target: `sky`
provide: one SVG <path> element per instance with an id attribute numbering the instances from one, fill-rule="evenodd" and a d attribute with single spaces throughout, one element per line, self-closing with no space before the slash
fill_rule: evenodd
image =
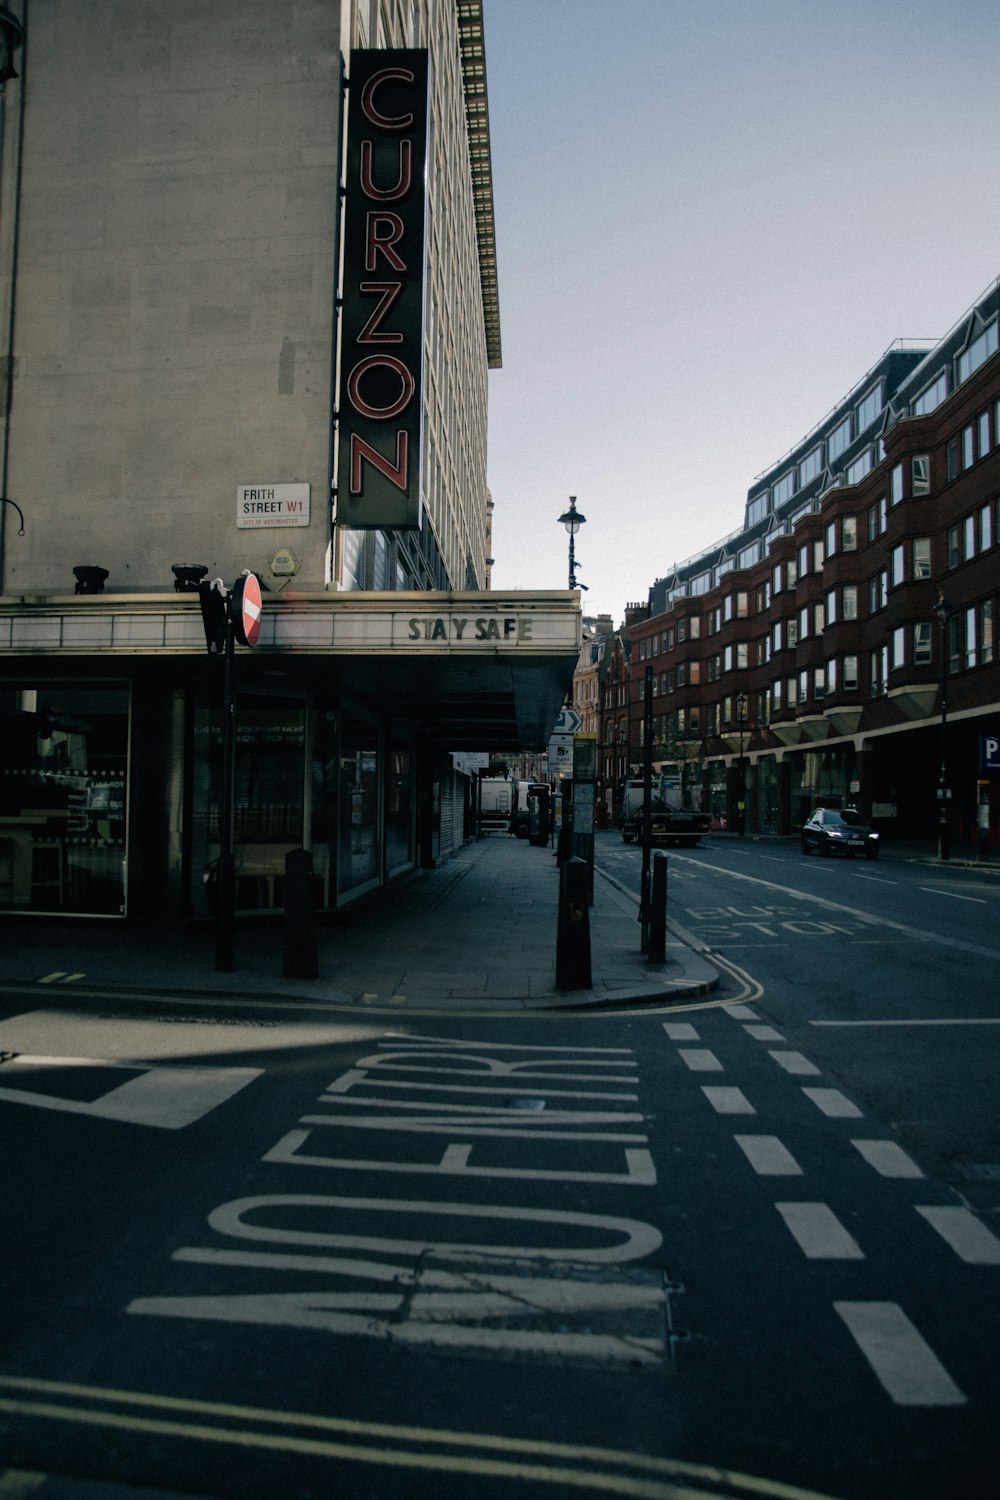
<path id="1" fill-rule="evenodd" d="M 898 339 L 935 341 L 951 330 L 1000 273 L 1000 207 L 996 163 L 1000 43 L 993 0 L 582 0 L 484 0 L 485 30 L 503 365 L 490 374 L 488 481 L 494 502 L 493 589 L 563 589 L 568 584 L 568 536 L 558 521 L 573 494 L 586 520 L 575 541 L 585 615 L 610 614 L 618 625 L 629 602 L 645 603 L 653 581 L 742 526 L 748 486 L 810 432 Z"/>

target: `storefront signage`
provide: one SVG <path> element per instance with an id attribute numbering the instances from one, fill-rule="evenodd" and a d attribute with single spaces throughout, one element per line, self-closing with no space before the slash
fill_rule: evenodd
<path id="1" fill-rule="evenodd" d="M 477 617 L 453 615 L 438 616 L 413 616 L 408 619 L 408 638 L 412 641 L 461 641 L 466 640 L 479 642 L 498 641 L 531 641 L 533 621 L 530 616 L 483 616 Z"/>
<path id="2" fill-rule="evenodd" d="M 418 528 L 421 520 L 420 475 L 421 462 L 423 318 L 425 262 L 425 173 L 427 138 L 428 58 L 427 49 L 357 49 L 350 61 L 344 251 L 337 511 L 338 522 L 354 528 Z"/>
<path id="3" fill-rule="evenodd" d="M 236 497 L 236 524 L 238 529 L 255 529 L 273 527 L 302 527 L 310 525 L 310 499 L 311 489 L 308 483 L 258 483 L 238 485 Z"/>

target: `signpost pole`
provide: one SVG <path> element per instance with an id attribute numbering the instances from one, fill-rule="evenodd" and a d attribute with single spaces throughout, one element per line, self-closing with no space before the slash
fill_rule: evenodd
<path id="1" fill-rule="evenodd" d="M 652 755 L 653 729 L 653 667 L 646 667 L 644 677 L 644 726 L 642 855 L 640 906 L 639 920 L 641 925 L 641 952 L 648 953 L 650 938 L 651 899 L 650 883 L 651 877 L 650 857 L 651 843 Z"/>
<path id="2" fill-rule="evenodd" d="M 235 729 L 235 705 L 232 676 L 234 649 L 234 631 L 231 613 L 226 609 L 223 687 L 223 705 L 222 788 L 220 810 L 220 854 L 218 864 L 216 947 L 216 971 L 233 972 L 233 946 L 235 891 L 233 840 L 236 736 Z"/>

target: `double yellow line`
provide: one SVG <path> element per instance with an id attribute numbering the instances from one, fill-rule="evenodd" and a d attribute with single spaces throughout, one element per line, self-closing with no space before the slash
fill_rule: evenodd
<path id="1" fill-rule="evenodd" d="M 646 1500 L 741 1500 L 748 1496 L 779 1500 L 830 1500 L 811 1491 L 718 1468 L 612 1449 L 289 1412 L 0 1374 L 0 1412 L 26 1417 L 298 1456 L 438 1473 L 523 1481 Z"/>

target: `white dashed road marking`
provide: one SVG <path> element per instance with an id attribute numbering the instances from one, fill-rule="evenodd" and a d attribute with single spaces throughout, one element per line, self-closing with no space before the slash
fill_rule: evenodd
<path id="1" fill-rule="evenodd" d="M 810 1259 L 858 1260 L 864 1258 L 862 1250 L 826 1204 L 792 1202 L 775 1205 L 805 1255 Z"/>
<path id="2" fill-rule="evenodd" d="M 688 1023 L 664 1023 L 664 1029 L 668 1039 L 677 1042 L 698 1040 L 698 1033 L 694 1026 Z"/>
<path id="3" fill-rule="evenodd" d="M 1000 1239 L 967 1209 L 956 1206 L 918 1206 L 917 1210 L 965 1263 L 980 1265 L 1000 1265 Z"/>
<path id="4" fill-rule="evenodd" d="M 862 1114 L 861 1110 L 843 1095 L 839 1090 L 827 1088 L 804 1087 L 802 1091 L 828 1118 L 860 1118 Z"/>
<path id="5" fill-rule="evenodd" d="M 801 1076 L 819 1076 L 820 1069 L 800 1052 L 769 1049 L 769 1054 L 780 1067 L 790 1074 Z"/>
<path id="6" fill-rule="evenodd" d="M 712 1051 L 705 1049 L 679 1049 L 679 1055 L 691 1071 L 698 1072 L 719 1072 L 724 1071 L 721 1063 Z"/>
<path id="7" fill-rule="evenodd" d="M 756 1112 L 753 1106 L 740 1089 L 735 1087 L 713 1086 L 703 1086 L 703 1092 L 711 1105 L 720 1114 L 735 1114 L 754 1115 Z"/>
<path id="8" fill-rule="evenodd" d="M 802 1175 L 802 1169 L 788 1150 L 777 1137 L 765 1135 L 738 1135 L 733 1138 L 746 1156 L 754 1171 L 763 1176 L 789 1176 Z"/>
<path id="9" fill-rule="evenodd" d="M 889 1140 L 868 1140 L 854 1139 L 851 1143 L 871 1166 L 883 1177 L 900 1179 L 909 1178 L 920 1178 L 924 1175 L 917 1165 L 898 1144 Z"/>
<path id="10" fill-rule="evenodd" d="M 898 1405 L 920 1407 L 952 1406 L 966 1404 L 966 1399 L 917 1330 L 897 1304 L 890 1302 L 835 1302 L 834 1306 L 871 1366 L 876 1376 L 893 1401 Z"/>

